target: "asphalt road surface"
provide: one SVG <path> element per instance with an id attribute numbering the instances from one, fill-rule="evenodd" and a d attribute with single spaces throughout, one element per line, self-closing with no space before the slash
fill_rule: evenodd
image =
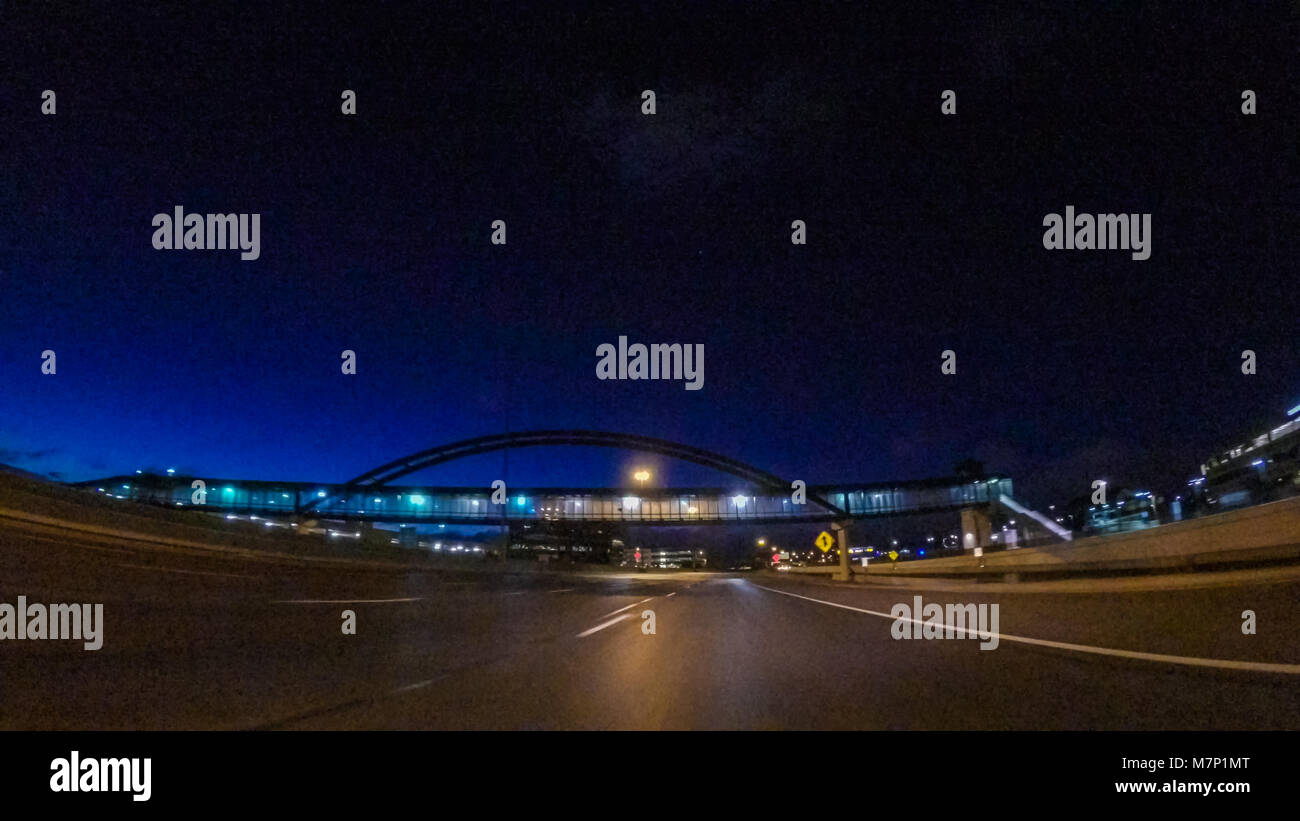
<path id="1" fill-rule="evenodd" d="M 0 640 L 0 729 L 1300 729 L 1300 575 L 1295 568 L 1168 581 L 967 588 L 849 588 L 772 573 L 591 574 L 417 571 L 261 563 L 242 558 L 164 551 L 117 540 L 0 524 L 0 602 L 103 602 L 104 647 L 88 652 L 76 641 Z M 891 637 L 890 607 L 920 594 L 925 602 L 999 604 L 998 648 L 982 651 L 978 639 L 900 640 Z M 1255 611 L 1257 635 L 1241 633 L 1244 610 Z M 344 609 L 355 612 L 356 635 L 342 633 Z"/>

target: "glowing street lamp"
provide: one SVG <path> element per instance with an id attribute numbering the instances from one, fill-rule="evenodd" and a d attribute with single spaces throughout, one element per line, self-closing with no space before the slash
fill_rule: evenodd
<path id="1" fill-rule="evenodd" d="M 633 478 L 637 480 L 643 489 L 645 482 L 651 478 L 651 473 L 645 469 L 639 469 L 633 474 Z"/>

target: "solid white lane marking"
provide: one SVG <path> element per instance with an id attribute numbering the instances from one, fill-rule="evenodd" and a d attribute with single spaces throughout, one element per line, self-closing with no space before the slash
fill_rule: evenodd
<path id="1" fill-rule="evenodd" d="M 649 597 L 637 602 L 636 602 L 615 610 L 600 617 L 601 618 L 605 618 L 625 611 L 640 604 L 650 601 L 654 597 Z"/>
<path id="2" fill-rule="evenodd" d="M 269 603 L 282 604 L 359 604 L 382 603 L 412 602 L 423 600 L 419 597 L 413 597 L 409 598 L 369 599 L 353 599 L 331 600 L 320 599 L 298 600 L 274 600 Z"/>
<path id="3" fill-rule="evenodd" d="M 1300 664 L 1268 663 L 1204 658 L 1142 652 L 1061 642 L 997 633 L 999 640 L 1084 653 L 1192 666 L 1245 671 L 1278 673 L 1300 675 Z M 888 619 L 892 621 L 899 619 L 889 614 L 818 599 L 755 584 L 760 589 L 816 603 Z M 954 627 L 948 627 L 963 633 L 979 633 L 977 631 Z M 917 624 L 925 624 L 922 620 L 907 618 L 902 620 Z"/>
<path id="4" fill-rule="evenodd" d="M 198 571 L 133 564 L 120 564 L 115 565 L 119 567 L 159 571 L 184 574 L 212 576 L 255 579 L 260 577 L 244 574 L 226 573 L 211 571 Z"/>
<path id="5" fill-rule="evenodd" d="M 590 635 L 631 617 L 632 614 L 624 613 L 624 614 L 591 628 L 577 635 L 577 637 L 585 637 Z"/>

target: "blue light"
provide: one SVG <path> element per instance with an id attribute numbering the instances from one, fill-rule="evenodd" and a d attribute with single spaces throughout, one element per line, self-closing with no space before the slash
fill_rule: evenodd
<path id="1" fill-rule="evenodd" d="M 516 498 L 516 505 L 523 507 L 526 503 L 526 499 L 523 495 Z"/>
<path id="2" fill-rule="evenodd" d="M 230 487 L 226 487 L 225 489 L 224 487 L 224 493 L 229 494 L 233 494 L 234 490 Z"/>
<path id="3" fill-rule="evenodd" d="M 1287 411 L 1287 416 L 1292 416 L 1300 412 L 1300 405 L 1298 405 Z"/>
<path id="4" fill-rule="evenodd" d="M 327 494 L 326 493 L 325 491 L 318 491 L 317 494 L 318 498 L 325 498 Z"/>
<path id="5" fill-rule="evenodd" d="M 919 555 L 923 556 L 925 555 L 925 551 L 926 550 L 922 549 L 920 550 L 919 551 Z"/>

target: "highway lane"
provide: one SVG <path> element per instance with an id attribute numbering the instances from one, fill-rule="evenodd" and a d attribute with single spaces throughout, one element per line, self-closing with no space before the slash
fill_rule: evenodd
<path id="1" fill-rule="evenodd" d="M 185 554 L 82 536 L 59 537 L 0 528 L 0 601 L 101 602 L 105 605 L 104 648 L 87 653 L 78 642 L 0 641 L 0 729 L 366 728 L 723 729 L 1293 729 L 1300 728 L 1300 676 L 1203 669 L 1002 642 L 986 652 L 973 640 L 895 640 L 889 619 L 870 615 L 921 594 L 925 601 L 998 604 L 1002 633 L 1107 648 L 1208 658 L 1297 664 L 1298 583 L 1257 581 L 1183 590 L 1077 593 L 847 588 L 772 574 L 606 574 L 453 572 L 258 562 L 198 553 Z M 1241 636 L 1240 612 L 1256 611 L 1260 634 Z M 357 615 L 357 635 L 343 635 L 341 613 L 347 608 Z M 655 634 L 642 632 L 644 610 L 655 612 Z"/>
<path id="2" fill-rule="evenodd" d="M 0 601 L 99 602 L 105 605 L 104 647 L 88 653 L 79 642 L 0 641 L 0 728 L 113 729 L 249 728 L 377 693 L 577 632 L 604 613 L 645 597 L 647 589 L 668 583 L 625 579 L 596 582 L 559 574 L 444 573 L 359 570 L 288 565 L 268 568 L 213 557 L 158 555 L 147 549 L 89 549 L 0 531 Z M 343 635 L 341 614 L 347 608 L 357 615 L 357 635 Z"/>
<path id="3" fill-rule="evenodd" d="M 657 633 L 644 636 L 636 621 L 628 620 L 583 640 L 557 643 L 546 651 L 511 656 L 453 674 L 430 686 L 296 725 L 305 727 L 639 729 L 1122 729 L 1295 728 L 1300 717 L 1296 696 L 1299 679 L 1201 670 L 1002 644 L 997 650 L 981 651 L 972 640 L 902 641 L 890 637 L 888 621 L 771 592 L 749 578 L 709 580 L 655 603 Z M 892 591 L 850 591 L 842 595 L 876 607 L 898 599 Z M 822 592 L 815 586 L 778 580 L 772 587 L 802 594 Z"/>

